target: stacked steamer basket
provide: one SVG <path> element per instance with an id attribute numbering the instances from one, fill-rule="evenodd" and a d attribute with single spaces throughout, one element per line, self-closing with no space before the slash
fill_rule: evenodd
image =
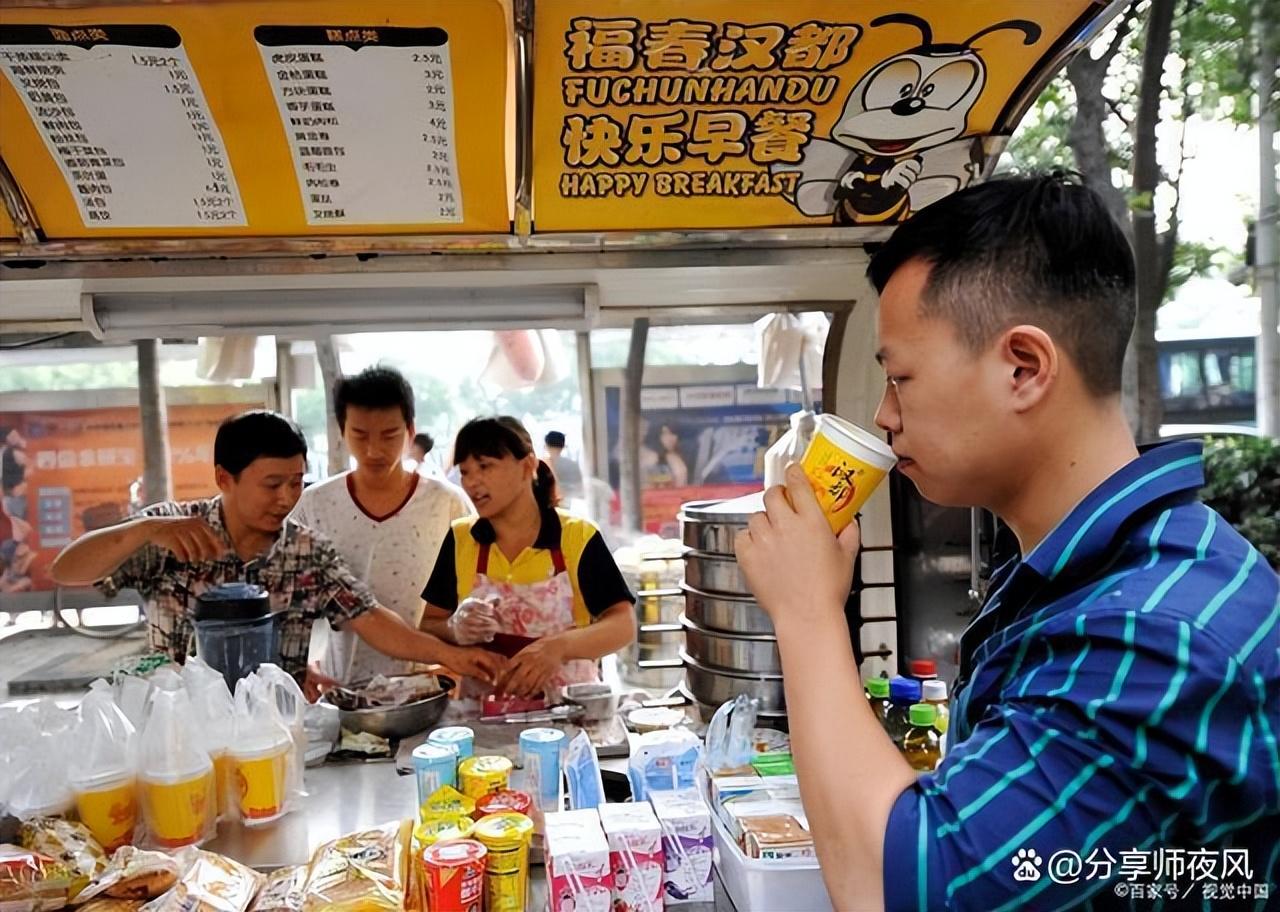
<path id="1" fill-rule="evenodd" d="M 785 707 L 781 664 L 772 623 L 754 600 L 734 556 L 734 539 L 746 526 L 752 513 L 762 510 L 762 494 L 727 501 L 698 501 L 684 504 L 680 515 L 683 542 L 688 549 L 684 555 L 684 580 L 685 614 L 681 620 L 686 638 L 682 657 L 685 668 L 684 692 L 698 705 L 705 721 L 724 702 L 743 692 L 759 700 L 762 723 L 785 724 Z"/>

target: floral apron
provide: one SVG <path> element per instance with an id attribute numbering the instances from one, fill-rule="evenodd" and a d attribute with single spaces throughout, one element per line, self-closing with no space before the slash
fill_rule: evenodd
<path id="1" fill-rule="evenodd" d="M 494 595 L 500 599 L 496 612 L 500 632 L 491 648 L 511 657 L 529 642 L 576 628 L 573 590 L 562 551 L 557 547 L 550 551 L 555 572 L 548 580 L 527 584 L 494 581 L 487 574 L 491 544 L 482 544 L 479 551 L 475 581 L 469 597 L 483 599 Z M 548 682 L 545 693 L 548 703 L 556 702 L 564 685 L 577 683 L 594 683 L 601 679 L 596 661 L 576 659 L 565 662 L 560 671 Z M 486 686 L 468 678 L 463 687 L 464 696 L 484 696 L 492 690 Z"/>

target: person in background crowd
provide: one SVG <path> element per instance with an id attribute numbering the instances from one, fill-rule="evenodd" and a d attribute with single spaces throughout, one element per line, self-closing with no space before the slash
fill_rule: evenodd
<path id="1" fill-rule="evenodd" d="M 283 614 L 280 665 L 303 682 L 313 622 L 324 618 L 336 629 L 348 629 L 393 658 L 444 664 L 458 671 L 494 681 L 506 664 L 488 651 L 461 648 L 409 626 L 398 614 L 379 604 L 369 589 L 350 572 L 330 540 L 294 521 L 289 516 L 300 496 L 307 444 L 297 425 L 280 414 L 256 409 L 227 419 L 219 426 L 214 445 L 214 475 L 220 494 L 207 500 L 159 503 L 147 507 L 139 517 L 85 535 L 64 549 L 51 566 L 51 577 L 62 586 L 100 585 L 109 595 L 122 588 L 135 588 L 145 598 L 150 647 L 181 663 L 191 651 L 194 601 L 203 591 L 226 582 L 258 583 L 269 593 L 273 610 Z"/>
<path id="2" fill-rule="evenodd" d="M 371 590 L 376 599 L 416 629 L 422 614 L 421 592 L 452 521 L 470 515 L 470 506 L 460 490 L 442 480 L 406 470 L 402 461 L 407 447 L 417 447 L 419 438 L 428 438 L 423 455 L 430 449 L 430 437 L 414 434 L 415 405 L 412 387 L 397 370 L 375 366 L 355 376 L 339 378 L 334 390 L 334 411 L 347 448 L 357 467 L 304 490 L 292 518 L 331 539 L 349 569 Z M 313 681 L 318 684 L 338 683 L 349 685 L 379 675 L 406 674 L 413 663 L 385 655 L 347 631 L 329 631 L 320 655 L 312 658 Z"/>
<path id="3" fill-rule="evenodd" d="M 465 490 L 480 516 L 457 520 L 446 537 L 422 596 L 427 603 L 421 627 L 458 644 L 483 643 L 511 658 L 510 667 L 493 690 L 523 697 L 554 696 L 563 685 L 600 680 L 597 659 L 621 649 L 636 638 L 634 599 L 598 529 L 588 521 L 556 508 L 559 498 L 551 468 L 536 457 L 528 430 L 515 418 L 504 416 L 472 420 L 460 430 L 454 448 Z M 487 689 L 472 686 L 468 694 L 479 696 Z"/>
<path id="4" fill-rule="evenodd" d="M 1139 454 L 1121 404 L 1122 367 L 1135 316 L 1135 264 L 1129 244 L 1100 198 L 1068 174 L 990 180 L 937 201 L 900 226 L 870 262 L 869 276 L 880 294 L 877 356 L 888 380 L 875 422 L 889 433 L 900 471 L 936 504 L 987 507 L 1016 534 L 1020 552 L 993 572 L 985 605 L 961 638 L 945 758 L 933 774 L 918 778 L 881 727 L 864 695 L 843 615 L 860 541 L 856 522 L 836 539 L 804 473 L 793 464 L 735 543 L 737 556 L 755 597 L 773 621 L 783 668 L 790 731 L 801 792 L 833 907 L 856 910 L 1217 908 L 1190 878 L 1143 876 L 1147 884 L 1178 882 L 1179 896 L 1135 907 L 1118 861 L 1131 853 L 1236 853 L 1251 870 L 1240 881 L 1275 885 L 1280 879 L 1280 580 L 1249 543 L 1196 497 L 1205 480 L 1199 442 L 1174 442 Z M 1276 908 L 1274 895 L 1245 903 L 1249 909 Z"/>
<path id="5" fill-rule="evenodd" d="M 431 474 L 435 474 L 435 466 L 428 462 L 428 457 L 434 448 L 434 440 L 430 434 L 423 432 L 414 434 L 409 452 L 409 456 L 415 467 L 415 471 Z"/>
<path id="6" fill-rule="evenodd" d="M 553 430 L 547 433 L 544 438 L 547 455 L 546 462 L 550 467 L 564 496 L 568 498 L 582 498 L 584 494 L 583 474 L 577 462 L 564 455 L 566 439 L 562 432 Z"/>

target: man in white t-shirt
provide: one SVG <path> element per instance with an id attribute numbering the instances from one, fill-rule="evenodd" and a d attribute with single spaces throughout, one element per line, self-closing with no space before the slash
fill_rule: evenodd
<path id="1" fill-rule="evenodd" d="M 380 603 L 396 612 L 416 629 L 422 613 L 422 593 L 451 522 L 472 512 L 463 491 L 437 477 L 426 477 L 404 469 L 403 460 L 408 443 L 414 438 L 414 398 L 411 386 L 398 371 L 384 367 L 375 367 L 337 382 L 334 397 L 336 417 L 347 447 L 357 467 L 304 490 L 293 516 L 298 523 L 321 532 L 333 541 L 352 573 L 366 582 Z M 325 629 L 312 652 L 313 680 L 352 684 L 378 675 L 406 674 L 412 665 L 375 652 L 353 635 Z"/>

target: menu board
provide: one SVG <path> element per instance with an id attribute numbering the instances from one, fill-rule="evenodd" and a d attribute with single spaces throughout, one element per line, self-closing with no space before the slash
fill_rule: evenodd
<path id="1" fill-rule="evenodd" d="M 312 26 L 258 26 L 254 32 L 290 149 L 308 225 L 458 223 L 464 220 L 454 130 L 455 101 L 448 32 L 439 28 Z"/>
<path id="2" fill-rule="evenodd" d="M 240 195 L 223 141 L 177 31 L 166 25 L 83 25 L 74 27 L 28 24 L 0 25 L 0 69 L 18 94 L 68 185 L 86 227 L 233 227 L 247 224 Z"/>

